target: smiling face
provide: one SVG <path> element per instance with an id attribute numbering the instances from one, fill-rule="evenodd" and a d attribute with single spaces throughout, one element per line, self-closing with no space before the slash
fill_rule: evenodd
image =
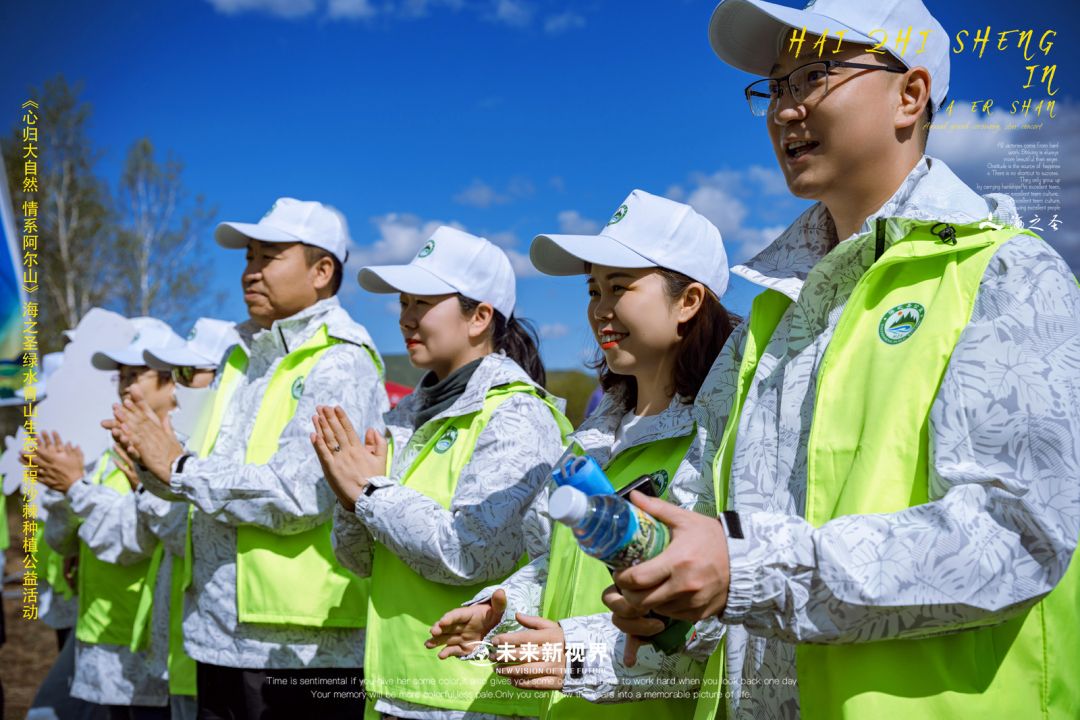
<path id="1" fill-rule="evenodd" d="M 609 368 L 617 374 L 636 376 L 641 383 L 646 378 L 668 382 L 672 371 L 675 348 L 680 339 L 678 328 L 682 318 L 680 304 L 666 293 L 664 278 L 656 268 L 629 269 L 592 265 L 587 280 L 589 297 L 588 320 Z"/>
<path id="2" fill-rule="evenodd" d="M 765 117 L 771 142 L 789 189 L 798 197 L 823 201 L 827 205 L 850 201 L 852 195 L 875 194 L 879 185 L 893 185 L 894 168 L 903 162 L 898 157 L 897 115 L 904 75 L 859 68 L 830 68 L 827 93 L 823 96 L 796 106 L 786 87 L 773 113 Z M 826 58 L 881 66 L 898 64 L 891 56 L 869 53 L 864 46 L 845 44 L 841 52 Z M 784 52 L 769 77 L 778 78 L 817 59 L 814 55 L 797 58 Z M 902 168 L 904 177 L 909 168 Z"/>
<path id="3" fill-rule="evenodd" d="M 416 367 L 432 371 L 440 379 L 474 359 L 492 352 L 489 329 L 492 319 L 491 306 L 485 303 L 469 314 L 463 313 L 457 294 L 425 296 L 402 293 L 399 298 L 400 304 L 399 325 L 411 364 Z"/>
<path id="4" fill-rule="evenodd" d="M 251 318 L 262 327 L 269 328 L 274 321 L 292 316 L 316 303 L 327 290 L 332 274 L 332 261 L 321 261 L 309 266 L 302 243 L 268 243 L 252 240 L 248 242 L 246 258 L 247 262 L 242 278 L 244 297 Z"/>

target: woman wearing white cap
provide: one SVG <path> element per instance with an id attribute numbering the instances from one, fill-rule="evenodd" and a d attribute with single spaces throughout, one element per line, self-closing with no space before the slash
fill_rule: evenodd
<path id="1" fill-rule="evenodd" d="M 335 548 L 341 562 L 359 575 L 372 577 L 364 665 L 366 686 L 384 717 L 433 718 L 482 718 L 494 716 L 536 716 L 538 700 L 511 688 L 486 666 L 469 663 L 444 664 L 422 647 L 430 627 L 448 607 L 470 599 L 484 584 L 511 573 L 528 550 L 532 555 L 546 547 L 547 537 L 527 537 L 522 520 L 558 456 L 569 424 L 543 388 L 544 372 L 534 339 L 514 316 L 515 279 L 508 257 L 488 241 L 448 227 L 440 227 L 408 265 L 363 268 L 358 281 L 369 292 L 400 293 L 400 327 L 412 364 L 428 371 L 415 391 L 384 417 L 392 442 L 392 461 L 388 461 L 387 440 L 372 430 L 358 436 L 342 409 L 318 408 L 312 440 L 328 479 L 341 501 L 334 520 Z"/>
<path id="2" fill-rule="evenodd" d="M 655 492 L 691 510 L 713 514 L 712 489 L 704 485 L 700 471 L 704 434 L 693 420 L 693 403 L 704 378 L 736 321 L 719 302 L 728 281 L 727 259 L 720 234 L 711 223 L 688 206 L 635 189 L 598 236 L 539 235 L 532 244 L 531 259 L 538 269 L 552 275 L 586 274 L 589 294 L 587 317 L 601 352 L 596 364 L 605 393 L 597 410 L 571 435 L 571 451 L 597 460 L 617 490 L 646 475 L 653 479 Z M 692 715 L 693 703 L 665 698 L 616 707 L 593 705 L 568 695 L 590 695 L 590 684 L 608 682 L 613 664 L 619 665 L 620 676 L 645 680 L 661 666 L 693 685 L 714 642 L 695 652 L 708 628 L 690 641 L 683 654 L 669 657 L 650 647 L 641 651 L 635 668 L 625 668 L 619 631 L 610 623 L 600 598 L 611 577 L 601 563 L 583 554 L 566 527 L 553 530 L 550 551 L 503 583 L 476 596 L 479 604 L 451 611 L 433 628 L 430 646 L 446 643 L 442 656 L 461 655 L 486 631 L 493 646 L 513 645 L 520 659 L 527 645 L 557 644 L 566 649 L 565 656 L 500 668 L 518 687 L 549 690 L 541 718 L 683 718 Z M 528 630 L 489 636 L 509 597 L 508 621 L 521 609 L 516 618 Z M 542 492 L 537 503 L 546 509 L 546 496 Z M 669 684 L 667 692 L 685 689 Z"/>

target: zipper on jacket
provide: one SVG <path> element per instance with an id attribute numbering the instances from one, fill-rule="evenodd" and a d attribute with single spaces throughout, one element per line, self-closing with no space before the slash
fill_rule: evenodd
<path id="1" fill-rule="evenodd" d="M 285 338 L 283 332 L 281 325 L 278 325 L 279 335 L 282 341 L 283 346 L 285 351 L 285 355 L 289 355 L 289 349 Z"/>
<path id="2" fill-rule="evenodd" d="M 876 220 L 875 254 L 875 263 L 883 255 L 885 247 L 885 229 L 886 219 L 882 217 Z"/>

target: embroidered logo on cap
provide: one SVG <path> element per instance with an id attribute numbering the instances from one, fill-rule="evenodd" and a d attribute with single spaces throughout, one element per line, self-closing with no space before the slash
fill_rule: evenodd
<path id="1" fill-rule="evenodd" d="M 426 257 L 432 253 L 435 247 L 435 240 L 429 240 L 418 253 L 417 257 L 422 258 Z"/>
<path id="2" fill-rule="evenodd" d="M 879 324 L 879 338 L 887 344 L 898 344 L 908 339 L 918 328 L 925 316 L 925 307 L 918 303 L 906 303 L 894 307 L 885 313 Z"/>
<path id="3" fill-rule="evenodd" d="M 611 218 L 606 225 L 609 226 L 617 223 L 623 219 L 626 215 L 628 211 L 628 208 L 626 204 L 622 204 L 617 210 Z"/>

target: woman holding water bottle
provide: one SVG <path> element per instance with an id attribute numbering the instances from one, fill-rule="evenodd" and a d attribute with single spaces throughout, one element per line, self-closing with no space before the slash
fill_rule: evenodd
<path id="1" fill-rule="evenodd" d="M 698 388 L 735 323 L 719 301 L 727 286 L 727 260 L 720 234 L 711 223 L 688 206 L 635 189 L 598 236 L 538 235 L 530 253 L 538 270 L 553 275 L 586 274 L 589 297 L 588 320 L 602 353 L 597 363 L 605 395 L 596 411 L 571 435 L 571 456 L 559 461 L 555 481 L 583 464 L 572 455 L 585 456 L 599 464 L 616 492 L 634 485 L 700 513 L 713 514 L 712 489 L 704 486 L 700 470 L 704 434 L 698 430 L 691 411 Z M 613 664 L 623 665 L 626 638 L 609 622 L 599 596 L 612 581 L 605 565 L 581 551 L 568 527 L 554 527 L 549 551 L 505 581 L 480 593 L 470 606 L 448 612 L 431 630 L 430 649 L 444 644 L 439 657 L 465 656 L 483 636 L 498 650 L 499 671 L 520 688 L 561 691 L 547 695 L 541 718 L 684 718 L 694 713 L 691 700 L 660 699 L 617 707 L 593 705 L 576 696 L 593 697 L 595 684 L 608 682 Z M 721 630 L 715 623 L 691 638 L 664 633 L 670 656 L 650 646 L 639 653 L 636 668 L 620 669 L 620 676 L 639 678 L 648 691 L 648 680 L 663 666 L 666 677 L 685 676 L 688 688 L 694 684 L 717 638 L 702 637 Z M 541 492 L 536 504 L 546 511 L 547 494 Z M 629 691 L 620 700 L 638 699 Z M 523 631 L 504 632 L 523 625 Z"/>
<path id="2" fill-rule="evenodd" d="M 319 408 L 312 440 L 328 479 L 340 501 L 333 523 L 337 559 L 358 575 L 371 578 L 366 630 L 364 671 L 368 697 L 381 717 L 455 720 L 538 715 L 539 698 L 511 687 L 483 664 L 443 663 L 422 647 L 430 627 L 449 606 L 462 604 L 486 584 L 512 572 L 529 550 L 533 555 L 547 547 L 547 536 L 527 537 L 522 520 L 562 450 L 562 438 L 571 427 L 543 387 L 544 375 L 535 340 L 514 316 L 515 278 L 507 255 L 488 241 L 449 227 L 440 227 L 408 265 L 363 267 L 358 281 L 369 292 L 400 294 L 400 329 L 413 366 L 428 370 L 415 391 L 385 416 L 392 444 L 370 428 L 364 437 L 354 431 L 341 409 Z"/>

